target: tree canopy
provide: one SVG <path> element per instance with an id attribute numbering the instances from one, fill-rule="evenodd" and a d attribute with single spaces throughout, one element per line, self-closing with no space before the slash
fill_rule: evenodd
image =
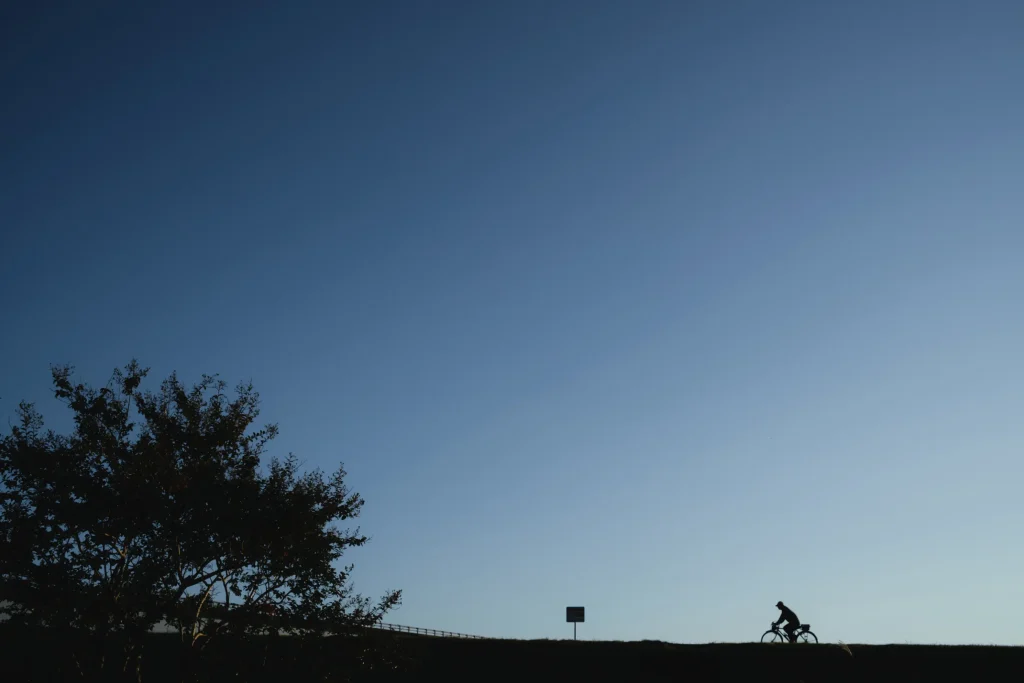
<path id="1" fill-rule="evenodd" d="M 251 384 L 239 384 L 232 397 L 223 381 L 206 374 L 195 386 L 185 387 L 173 373 L 154 391 L 140 389 L 149 371 L 133 360 L 98 389 L 74 381 L 71 366 L 52 367 L 53 394 L 72 411 L 75 426 L 65 435 L 44 428 L 44 419 L 31 403 L 20 403 L 17 421 L 0 440 L 0 597 L 15 624 L 79 628 L 98 634 L 121 634 L 128 641 L 164 620 L 178 629 L 186 646 L 198 646 L 221 633 L 248 634 L 269 631 L 302 635 L 345 632 L 374 623 L 400 603 L 400 591 L 389 592 L 375 601 L 355 593 L 350 580 L 352 566 L 340 564 L 346 550 L 366 544 L 367 537 L 343 524 L 357 517 L 365 501 L 347 487 L 343 464 L 328 476 L 319 470 L 303 472 L 295 455 L 264 460 L 268 445 L 279 432 L 275 424 L 256 427 L 260 399 Z"/>

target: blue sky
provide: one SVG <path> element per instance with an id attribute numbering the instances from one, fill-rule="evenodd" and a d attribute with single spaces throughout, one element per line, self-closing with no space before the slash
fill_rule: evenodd
<path id="1" fill-rule="evenodd" d="M 117 3 L 7 6 L 0 17 L 0 222 L 0 286 L 5 324 L 0 340 L 0 414 L 28 398 L 59 419 L 49 398 L 49 364 L 69 362 L 97 385 L 134 356 L 151 368 L 154 382 L 174 370 L 188 382 L 207 372 L 256 383 L 265 418 L 283 429 L 274 449 L 330 471 L 342 460 L 367 503 L 361 523 L 374 542 L 352 555 L 357 588 L 370 595 L 401 587 L 406 602 L 388 621 L 492 636 L 571 637 L 564 606 L 586 605 L 580 637 L 705 642 L 757 639 L 784 600 L 828 642 L 1022 642 L 1024 383 L 1024 6 L 1017 2 L 527 2 Z"/>

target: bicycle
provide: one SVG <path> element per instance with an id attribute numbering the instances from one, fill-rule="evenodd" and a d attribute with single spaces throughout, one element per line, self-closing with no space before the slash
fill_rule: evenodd
<path id="1" fill-rule="evenodd" d="M 773 623 L 771 628 L 762 635 L 761 640 L 762 643 L 786 643 L 790 642 L 787 634 L 777 624 Z M 810 629 L 809 624 L 801 624 L 799 628 L 794 632 L 794 642 L 799 643 L 810 643 L 817 644 L 818 640 L 816 636 Z"/>

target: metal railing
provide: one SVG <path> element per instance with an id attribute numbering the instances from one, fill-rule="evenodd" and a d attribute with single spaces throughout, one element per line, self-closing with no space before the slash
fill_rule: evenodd
<path id="1" fill-rule="evenodd" d="M 470 639 L 488 639 L 487 637 L 440 630 L 408 626 L 382 622 L 378 622 L 372 626 L 373 629 L 427 636 L 438 637 Z M 153 632 L 167 633 L 176 632 L 176 628 L 161 620 L 150 629 Z M 3 608 L 9 603 L 0 602 L 0 623 L 7 620 L 9 616 Z"/>
<path id="2" fill-rule="evenodd" d="M 437 637 L 461 638 L 470 639 L 488 639 L 483 636 L 465 634 L 440 630 L 406 626 L 380 622 L 373 627 L 375 629 Z"/>

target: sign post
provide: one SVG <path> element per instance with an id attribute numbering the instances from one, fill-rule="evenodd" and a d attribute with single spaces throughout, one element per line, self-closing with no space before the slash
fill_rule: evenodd
<path id="1" fill-rule="evenodd" d="M 576 639 L 576 623 L 584 623 L 584 607 L 580 606 L 576 607 L 566 607 L 566 619 L 567 623 L 573 623 L 574 629 L 574 642 Z"/>

